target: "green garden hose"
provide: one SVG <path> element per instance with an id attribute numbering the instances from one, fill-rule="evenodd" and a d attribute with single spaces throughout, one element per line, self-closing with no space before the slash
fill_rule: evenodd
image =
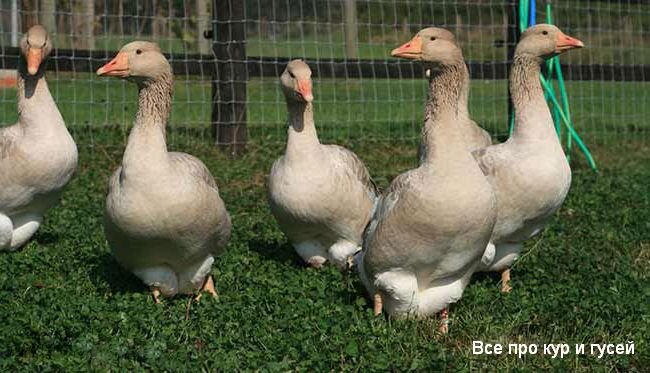
<path id="1" fill-rule="evenodd" d="M 597 166 L 589 150 L 575 130 L 571 117 L 568 96 L 558 55 L 545 62 L 546 71 L 540 75 L 540 79 L 545 92 L 544 93 L 545 97 L 551 108 L 552 115 L 558 137 L 562 141 L 562 123 L 566 128 L 566 148 L 567 160 L 570 161 L 574 141 L 585 156 L 590 167 L 597 172 Z M 520 32 L 523 32 L 526 28 L 535 24 L 535 0 L 520 0 L 519 5 L 519 26 Z M 552 25 L 552 16 L 550 0 L 546 0 L 546 22 Z M 511 135 L 514 128 L 514 111 L 509 116 L 509 134 Z M 557 80 L 557 85 L 561 102 L 558 101 L 553 82 L 553 73 L 555 73 Z"/>

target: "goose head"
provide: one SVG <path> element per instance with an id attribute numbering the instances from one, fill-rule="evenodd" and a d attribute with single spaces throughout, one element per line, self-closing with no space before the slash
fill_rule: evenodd
<path id="1" fill-rule="evenodd" d="M 311 78 L 312 72 L 308 65 L 303 60 L 297 59 L 289 62 L 281 76 L 280 79 L 282 90 L 288 103 L 295 102 L 309 103 L 313 101 L 312 86 L 312 80 Z"/>
<path id="2" fill-rule="evenodd" d="M 29 75 L 36 75 L 43 61 L 50 53 L 52 49 L 52 45 L 47 32 L 43 26 L 39 25 L 34 25 L 24 34 L 21 40 L 20 45 L 22 55 L 24 56 L 27 62 L 27 71 Z"/>
<path id="3" fill-rule="evenodd" d="M 456 40 L 455 36 L 447 30 L 440 28 L 430 27 L 421 30 L 408 42 L 397 48 L 391 52 L 391 56 L 396 57 L 421 61 L 433 66 L 448 65 L 464 61 L 462 51 Z"/>
<path id="4" fill-rule="evenodd" d="M 136 83 L 141 86 L 160 79 L 171 74 L 171 66 L 165 57 L 161 52 L 157 44 L 144 41 L 134 41 L 123 46 L 115 57 L 109 62 L 97 70 L 97 75 L 102 76 L 110 76 L 122 78 Z"/>
<path id="5" fill-rule="evenodd" d="M 560 29 L 553 25 L 547 24 L 539 24 L 524 31 L 516 48 L 515 55 L 529 55 L 538 58 L 545 59 L 562 53 L 569 50 L 577 48 L 582 48 L 584 45 L 582 41 L 564 34 Z"/>

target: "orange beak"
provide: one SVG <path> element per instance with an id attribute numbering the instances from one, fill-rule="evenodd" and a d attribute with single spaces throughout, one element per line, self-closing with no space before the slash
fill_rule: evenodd
<path id="1" fill-rule="evenodd" d="M 96 73 L 100 76 L 109 76 L 124 77 L 128 76 L 129 70 L 128 55 L 124 53 L 118 53 L 112 60 L 103 66 L 98 69 Z"/>
<path id="2" fill-rule="evenodd" d="M 391 52 L 391 56 L 409 59 L 418 59 L 422 54 L 422 41 L 419 36 L 415 36 L 412 40 L 395 49 Z"/>
<path id="3" fill-rule="evenodd" d="M 308 103 L 313 101 L 312 86 L 311 80 L 307 79 L 303 79 L 305 80 L 298 80 L 297 83 L 297 91 L 302 97 Z"/>
<path id="4" fill-rule="evenodd" d="M 35 48 L 29 48 L 27 56 L 27 70 L 30 75 L 35 75 L 37 72 L 43 59 L 43 50 Z"/>
<path id="5" fill-rule="evenodd" d="M 561 32 L 557 35 L 555 53 L 561 53 L 568 50 L 576 48 L 580 48 L 584 47 L 584 43 L 577 39 L 569 36 Z"/>

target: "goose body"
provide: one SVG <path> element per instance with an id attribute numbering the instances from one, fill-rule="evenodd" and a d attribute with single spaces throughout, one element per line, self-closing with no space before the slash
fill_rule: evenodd
<path id="1" fill-rule="evenodd" d="M 446 309 L 448 305 L 459 300 L 471 276 L 479 266 L 496 219 L 496 201 L 490 185 L 468 150 L 468 138 L 458 127 L 471 124 L 464 110 L 458 108 L 464 88 L 463 84 L 468 73 L 460 50 L 452 34 L 442 29 L 430 28 L 421 31 L 411 42 L 394 51 L 394 55 L 409 58 L 419 57 L 429 63 L 436 63 L 438 68 L 431 76 L 423 136 L 425 158 L 418 168 L 406 172 L 395 178 L 379 203 L 375 216 L 368 228 L 363 252 L 356 257 L 361 280 L 370 294 L 374 294 L 376 311 L 380 311 L 382 306 L 390 315 L 402 316 L 406 315 L 427 316 Z M 426 40 L 421 43 L 413 42 L 419 38 Z"/>
<path id="2" fill-rule="evenodd" d="M 280 227 L 303 260 L 313 266 L 319 267 L 329 260 L 339 266 L 344 266 L 350 257 L 361 248 L 363 231 L 371 216 L 376 198 L 376 189 L 365 166 L 354 153 L 340 146 L 319 144 L 313 119 L 313 109 L 311 101 L 311 72 L 306 64 L 298 59 L 289 64 L 282 78 L 290 114 L 288 142 L 285 154 L 274 163 L 268 179 L 268 197 L 271 210 Z M 293 91 L 295 86 L 304 92 L 297 95 Z"/>
<path id="3" fill-rule="evenodd" d="M 172 296 L 178 293 L 190 293 L 200 288 L 212 292 L 212 288 L 202 288 L 206 284 L 212 286 L 210 272 L 215 257 L 222 253 L 230 236 L 231 222 L 214 179 L 205 165 L 198 159 L 188 154 L 166 151 L 165 128 L 171 105 L 173 78 L 170 66 L 155 44 L 144 42 L 133 42 L 125 46 L 114 60 L 97 71 L 101 75 L 113 75 L 135 80 L 139 87 L 139 107 L 134 127 L 131 132 L 121 165 L 110 180 L 104 223 L 106 236 L 114 256 L 119 263 L 139 277 L 143 282 L 154 289 L 154 296 L 157 301 L 157 292 L 165 296 Z"/>
<path id="4" fill-rule="evenodd" d="M 582 46 L 581 42 L 565 35 L 554 26 L 541 24 L 527 30 L 523 35 L 515 54 L 510 80 L 510 88 L 515 109 L 515 126 L 512 136 L 504 143 L 475 151 L 474 156 L 495 190 L 498 206 L 498 216 L 488 249 L 494 251 L 494 260 L 482 266 L 482 270 L 502 272 L 502 291 L 509 291 L 509 268 L 518 257 L 523 247 L 523 242 L 541 231 L 552 216 L 559 209 L 568 193 L 571 182 L 571 170 L 556 133 L 550 111 L 546 103 L 539 78 L 540 65 L 545 57 L 560 53 L 566 50 Z"/>
<path id="5" fill-rule="evenodd" d="M 38 229 L 45 213 L 57 203 L 64 187 L 73 175 L 77 165 L 77 148 L 51 95 L 44 76 L 45 68 L 41 62 L 52 49 L 46 31 L 38 25 L 31 28 L 25 35 L 21 43 L 22 55 L 18 69 L 18 102 L 19 118 L 16 124 L 0 129 L 0 250 L 16 250 L 26 243 Z"/>

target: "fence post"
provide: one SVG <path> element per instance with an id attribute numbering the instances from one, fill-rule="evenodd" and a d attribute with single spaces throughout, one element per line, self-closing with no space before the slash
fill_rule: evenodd
<path id="1" fill-rule="evenodd" d="M 213 104 L 212 119 L 212 133 L 216 145 L 228 151 L 234 156 L 241 154 L 245 149 L 247 138 L 246 115 L 247 85 L 248 76 L 246 62 L 246 25 L 244 17 L 244 0 L 214 0 L 213 7 L 214 32 L 213 47 L 216 58 L 216 76 L 212 84 L 212 100 Z"/>
<path id="2" fill-rule="evenodd" d="M 203 37 L 203 33 L 209 28 L 209 23 L 210 21 L 208 12 L 208 8 L 209 0 L 196 0 L 196 13 L 197 23 L 196 27 L 197 31 L 197 38 L 199 50 L 199 53 L 203 55 L 208 55 L 210 52 L 210 42 L 207 38 Z"/>
<path id="3" fill-rule="evenodd" d="M 39 22 L 49 33 L 54 34 L 56 33 L 56 21 L 55 17 L 56 7 L 56 0 L 41 0 L 40 5 L 39 14 Z"/>
<path id="4" fill-rule="evenodd" d="M 516 46 L 519 40 L 520 35 L 519 26 L 519 8 L 517 0 L 512 0 L 506 5 L 505 9 L 508 21 L 507 26 L 506 38 L 507 56 L 507 63 L 506 67 L 507 75 L 506 80 L 509 81 L 510 74 L 512 63 L 514 57 Z M 514 106 L 511 97 L 508 84 L 507 88 L 508 92 L 508 119 L 513 118 L 514 112 Z"/>
<path id="5" fill-rule="evenodd" d="M 356 0 L 345 0 L 344 14 L 345 22 L 344 32 L 345 34 L 345 41 L 346 57 L 349 59 L 357 59 L 358 57 L 357 49 L 358 43 L 357 17 L 356 10 Z"/>
<path id="6" fill-rule="evenodd" d="M 12 0 L 11 3 L 11 46 L 18 47 L 20 35 L 19 18 L 18 0 Z"/>

